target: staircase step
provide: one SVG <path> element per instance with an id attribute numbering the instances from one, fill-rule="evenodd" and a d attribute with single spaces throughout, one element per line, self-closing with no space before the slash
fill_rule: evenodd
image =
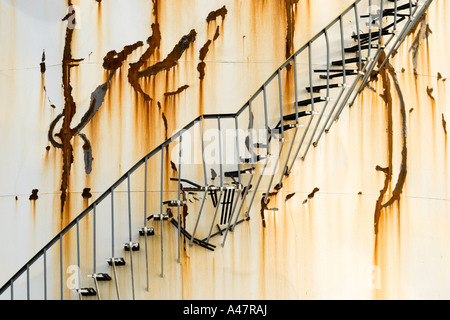
<path id="1" fill-rule="evenodd" d="M 153 214 L 148 217 L 147 216 L 147 220 L 151 220 L 152 219 L 157 221 L 164 220 L 168 220 L 169 218 L 169 214 L 163 214 L 161 219 L 161 215 L 159 214 Z"/>
<path id="2" fill-rule="evenodd" d="M 168 200 L 163 202 L 163 205 L 168 205 L 170 207 L 175 207 L 182 206 L 186 203 L 185 201 L 173 200 Z"/>
<path id="3" fill-rule="evenodd" d="M 345 64 L 354 63 L 358 63 L 359 61 L 359 56 L 356 57 L 343 60 L 339 60 L 335 61 L 332 62 L 332 65 L 337 66 L 342 66 L 345 62 Z M 366 58 L 362 57 L 361 59 L 362 61 L 366 61 Z"/>
<path id="4" fill-rule="evenodd" d="M 258 162 L 267 158 L 267 155 L 256 155 L 253 159 L 251 158 L 242 158 L 241 156 L 241 162 L 244 163 L 254 163 Z"/>
<path id="5" fill-rule="evenodd" d="M 133 251 L 139 251 L 140 249 L 139 243 L 137 242 L 129 242 L 124 244 L 124 250 L 126 251 L 130 251 L 130 249 Z"/>
<path id="6" fill-rule="evenodd" d="M 123 259 L 125 258 L 119 257 L 117 258 L 110 258 L 106 259 L 107 262 L 111 267 L 113 264 L 117 266 L 122 266 L 126 264 L 125 260 Z"/>
<path id="7" fill-rule="evenodd" d="M 235 170 L 237 171 L 232 171 L 226 172 L 224 173 L 225 177 L 238 177 L 240 172 L 240 174 L 252 174 L 254 170 L 253 168 L 246 168 L 248 169 L 239 170 L 241 171 Z"/>
<path id="8" fill-rule="evenodd" d="M 82 295 L 83 296 L 96 296 L 97 294 L 97 292 L 92 288 L 81 288 L 79 289 L 75 289 L 74 291 Z"/>
<path id="9" fill-rule="evenodd" d="M 362 46 L 356 45 L 352 47 L 346 48 L 345 47 L 345 52 L 348 53 L 352 53 L 357 52 L 359 51 L 359 47 L 361 47 L 361 50 L 365 50 L 369 48 L 369 45 L 365 44 L 367 45 L 360 45 Z M 376 49 L 380 46 L 377 44 L 372 44 L 370 48 L 375 49 Z"/>
<path id="10" fill-rule="evenodd" d="M 316 85 L 318 86 L 308 87 L 305 88 L 308 93 L 312 92 L 311 91 L 311 90 L 315 93 L 317 93 L 321 91 L 319 90 L 327 89 L 327 85 Z M 342 84 L 338 83 L 340 84 L 329 84 L 328 88 L 329 87 L 331 89 L 341 87 L 344 85 Z"/>
<path id="11" fill-rule="evenodd" d="M 337 73 L 329 75 L 319 75 L 320 79 L 328 79 L 326 78 L 332 79 L 340 77 L 343 77 L 344 73 L 345 72 L 340 72 L 342 73 Z M 356 70 L 346 70 L 345 75 L 355 75 L 359 72 Z"/>
<path id="12" fill-rule="evenodd" d="M 153 236 L 155 234 L 154 229 L 153 227 L 142 227 L 144 228 L 140 228 L 139 231 L 138 230 L 140 236 L 144 236 L 146 232 L 147 236 Z"/>
<path id="13" fill-rule="evenodd" d="M 96 274 L 91 274 L 87 276 L 90 278 L 94 278 L 98 281 L 110 281 L 112 279 L 110 275 L 106 273 L 94 273 Z"/>
<path id="14" fill-rule="evenodd" d="M 311 104 L 312 104 L 312 100 L 314 103 L 318 103 L 326 101 L 326 98 L 322 97 L 316 97 L 312 99 L 308 99 L 302 100 L 297 102 L 297 105 L 301 107 L 303 106 L 307 106 Z M 286 120 L 284 116 L 283 118 L 285 120 Z M 326 86 L 325 87 L 326 89 Z M 300 116 L 300 113 L 299 114 Z"/>

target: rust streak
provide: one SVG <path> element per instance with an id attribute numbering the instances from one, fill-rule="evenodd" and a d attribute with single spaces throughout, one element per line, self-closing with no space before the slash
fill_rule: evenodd
<path id="1" fill-rule="evenodd" d="M 151 27 L 152 27 L 152 34 L 147 40 L 148 47 L 142 55 L 137 62 L 130 64 L 128 72 L 128 80 L 130 84 L 136 92 L 142 95 L 145 101 L 151 101 L 152 99 L 148 94 L 144 92 L 139 81 L 139 72 L 140 68 L 144 65 L 146 61 L 150 59 L 156 51 L 156 50 L 160 48 L 161 40 L 161 36 L 160 27 L 158 23 L 153 23 Z"/>
<path id="2" fill-rule="evenodd" d="M 90 104 L 88 109 L 81 119 L 80 123 L 72 129 L 71 124 L 77 108 L 76 104 L 72 95 L 71 72 L 71 68 L 75 67 L 84 59 L 74 59 L 72 55 L 72 45 L 73 35 L 75 28 L 69 22 L 66 27 L 65 42 L 63 51 L 62 70 L 62 81 L 64 101 L 64 107 L 62 112 L 51 122 L 48 134 L 48 138 L 52 145 L 58 148 L 62 149 L 63 162 L 61 184 L 60 188 L 61 194 L 61 213 L 63 212 L 67 197 L 67 192 L 69 185 L 69 178 L 71 169 L 74 159 L 73 153 L 72 138 L 80 133 L 80 132 L 93 117 L 102 104 L 112 78 L 116 70 L 120 68 L 130 54 L 139 47 L 143 45 L 141 41 L 132 45 L 126 46 L 121 52 L 111 51 L 104 57 L 103 67 L 110 72 L 108 77 L 106 83 L 100 85 L 92 92 Z M 90 145 L 86 136 L 81 136 L 85 142 L 83 149 L 85 153 L 85 170 L 88 175 L 91 171 L 92 157 Z M 62 123 L 60 131 L 53 136 L 53 132 L 56 125 L 62 118 Z M 76 13 L 72 7 L 72 12 L 67 14 L 62 20 L 67 20 Z M 54 136 L 59 138 L 60 142 L 55 141 Z M 71 6 L 70 0 L 68 5 Z"/>
<path id="3" fill-rule="evenodd" d="M 143 70 L 138 72 L 138 77 L 146 77 L 153 76 L 157 74 L 162 71 L 167 71 L 174 67 L 178 64 L 177 62 L 181 57 L 185 51 L 189 48 L 191 44 L 195 41 L 197 33 L 193 28 L 187 35 L 183 36 L 179 42 L 175 46 L 172 51 L 164 60 L 157 63 Z"/>
<path id="4" fill-rule="evenodd" d="M 170 96 L 172 96 L 177 95 L 181 93 L 190 87 L 188 86 L 190 85 L 184 85 L 182 86 L 175 91 L 171 92 L 167 92 L 163 94 L 167 97 Z"/>
<path id="5" fill-rule="evenodd" d="M 29 200 L 37 200 L 38 198 L 38 192 L 39 190 L 38 189 L 34 189 L 33 188 L 32 193 L 29 197 Z M 16 199 L 17 201 L 17 196 Z"/>
<path id="6" fill-rule="evenodd" d="M 207 23 L 211 23 L 209 22 L 214 21 L 220 16 L 224 21 L 226 15 L 228 12 L 228 11 L 225 5 L 224 6 L 217 10 L 213 11 L 209 13 L 206 19 Z"/>
<path id="7" fill-rule="evenodd" d="M 287 201 L 292 198 L 295 194 L 296 193 L 291 193 L 287 195 L 285 199 L 285 201 Z"/>
<path id="8" fill-rule="evenodd" d="M 384 207 L 389 206 L 395 202 L 400 200 L 400 196 L 402 193 L 403 187 L 406 179 L 407 171 L 407 125 L 406 108 L 404 99 L 403 94 L 394 69 L 391 64 L 389 66 L 389 71 L 394 83 L 395 88 L 400 102 L 401 124 L 402 124 L 401 134 L 402 142 L 401 161 L 400 170 L 395 188 L 394 188 L 392 197 L 382 206 Z"/>
<path id="9" fill-rule="evenodd" d="M 379 75 L 380 75 L 383 87 L 383 93 L 379 95 L 383 100 L 386 106 L 387 112 L 387 150 L 388 164 L 387 168 L 383 168 L 377 165 L 375 170 L 384 172 L 385 176 L 385 179 L 383 187 L 380 191 L 376 203 L 375 207 L 374 220 L 374 233 L 378 235 L 378 228 L 379 220 L 381 215 L 383 199 L 385 195 L 388 190 L 392 176 L 393 148 L 393 127 L 392 104 L 392 99 L 391 84 L 387 73 L 385 68 L 380 71 Z M 379 62 L 384 61 L 385 57 L 385 54 L 381 54 Z"/>
<path id="10" fill-rule="evenodd" d="M 298 4 L 299 0 L 285 0 L 286 14 L 287 24 L 286 41 L 285 54 L 285 58 L 287 59 L 291 56 L 293 49 L 293 44 L 295 28 L 295 15 L 296 5 Z"/>
<path id="11" fill-rule="evenodd" d="M 442 124 L 445 135 L 447 135 L 447 127 L 446 129 L 447 123 L 445 119 L 444 114 L 442 114 Z"/>

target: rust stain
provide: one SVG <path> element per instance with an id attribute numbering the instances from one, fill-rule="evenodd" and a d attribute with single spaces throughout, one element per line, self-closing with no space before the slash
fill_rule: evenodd
<path id="1" fill-rule="evenodd" d="M 417 58 L 418 58 L 419 51 L 421 40 L 425 39 L 428 44 L 428 38 L 429 36 L 432 32 L 427 21 L 427 14 L 424 14 L 419 23 L 411 30 L 410 34 L 415 34 L 413 42 L 409 50 L 410 51 L 412 56 L 413 66 L 414 73 L 416 77 L 418 76 L 417 71 L 418 62 Z M 417 28 L 419 30 L 416 32 Z"/>
<path id="2" fill-rule="evenodd" d="M 46 71 L 45 55 L 45 49 L 42 54 L 42 56 L 40 66 L 40 70 L 43 75 Z"/>
<path id="3" fill-rule="evenodd" d="M 33 189 L 31 195 L 29 196 L 29 200 L 37 200 L 38 198 L 38 194 L 39 190 L 37 189 Z M 17 201 L 17 196 L 16 199 Z"/>
<path id="4" fill-rule="evenodd" d="M 174 67 L 178 64 L 177 62 L 181 57 L 185 51 L 189 48 L 191 44 L 195 41 L 197 33 L 193 28 L 187 35 L 183 36 L 180 40 L 175 46 L 172 51 L 164 60 L 157 63 L 143 70 L 138 72 L 138 77 L 146 77 L 153 76 L 157 74 L 162 71 L 167 71 Z"/>
<path id="5" fill-rule="evenodd" d="M 93 159 L 92 154 L 92 149 L 90 141 L 88 139 L 85 134 L 80 133 L 80 137 L 83 139 L 84 143 L 82 149 L 83 147 L 84 154 L 85 172 L 86 174 L 90 174 L 92 170 L 92 163 Z"/>
<path id="6" fill-rule="evenodd" d="M 63 164 L 60 190 L 61 192 L 61 213 L 63 212 L 67 197 L 71 167 L 74 161 L 72 141 L 73 137 L 80 134 L 81 131 L 94 116 L 103 103 L 104 99 L 109 88 L 111 80 L 116 71 L 120 68 L 130 54 L 139 47 L 143 46 L 143 42 L 137 42 L 133 45 L 125 46 L 121 52 L 109 51 L 103 59 L 103 68 L 109 72 L 106 82 L 98 86 L 92 93 L 89 108 L 82 117 L 79 124 L 72 128 L 71 123 L 76 113 L 77 106 L 72 94 L 71 69 L 78 66 L 83 59 L 75 59 L 72 55 L 72 41 L 75 28 L 68 23 L 66 27 L 65 42 L 63 51 L 62 70 L 62 78 L 64 101 L 64 107 L 62 113 L 58 115 L 50 124 L 48 135 L 48 139 L 53 146 L 62 150 Z M 85 135 L 80 135 L 84 142 L 83 148 L 85 155 L 85 170 L 88 175 L 91 172 L 92 158 L 90 142 Z M 61 129 L 58 133 L 53 134 L 56 124 L 62 119 Z M 68 13 L 62 20 L 68 20 L 72 15 L 76 15 L 74 9 L 72 13 Z M 59 138 L 60 142 L 55 141 L 55 137 Z"/>
<path id="7" fill-rule="evenodd" d="M 286 13 L 287 25 L 286 39 L 285 52 L 285 58 L 288 59 L 293 53 L 294 47 L 294 43 L 295 21 L 295 14 L 297 6 L 299 0 L 285 0 Z"/>
<path id="8" fill-rule="evenodd" d="M 309 200 L 313 199 L 316 193 L 320 191 L 321 190 L 317 187 L 316 186 L 310 194 L 308 194 L 307 199 L 304 200 L 303 203 L 304 204 L 308 202 L 308 200 Z"/>
<path id="9" fill-rule="evenodd" d="M 180 87 L 175 91 L 169 92 L 164 93 L 164 94 L 166 97 L 171 96 L 177 95 L 181 93 L 189 88 L 189 85 L 184 85 Z"/>
<path id="10" fill-rule="evenodd" d="M 92 195 L 90 191 L 91 191 L 91 188 L 84 188 L 82 194 L 83 199 L 88 199 L 92 197 Z"/>
<path id="11" fill-rule="evenodd" d="M 433 93 L 434 89 L 427 86 L 426 92 L 427 90 L 427 95 L 434 101 L 435 99 L 433 95 Z"/>
<path id="12" fill-rule="evenodd" d="M 228 11 L 225 5 L 219 9 L 216 10 L 209 13 L 206 19 L 206 22 L 209 23 L 216 20 L 219 16 L 222 18 L 222 22 L 224 20 L 226 15 L 228 12 Z"/>
<path id="13" fill-rule="evenodd" d="M 212 42 L 209 38 L 207 41 L 200 50 L 199 53 L 199 58 L 201 62 L 198 64 L 197 69 L 200 75 L 199 77 L 201 81 L 202 80 L 203 80 L 205 76 L 205 70 L 206 64 L 204 61 L 209 50 L 209 46 L 210 46 Z"/>
<path id="14" fill-rule="evenodd" d="M 137 62 L 130 64 L 128 72 L 128 80 L 133 89 L 139 94 L 142 95 L 145 101 L 150 101 L 153 99 L 146 93 L 145 93 L 139 81 L 140 76 L 139 71 L 144 65 L 154 54 L 160 47 L 161 43 L 161 33 L 159 23 L 156 22 L 151 25 L 152 30 L 152 34 L 147 40 L 148 47 L 142 55 Z"/>
<path id="15" fill-rule="evenodd" d="M 442 114 L 442 125 L 445 135 L 447 135 L 447 126 L 446 128 L 447 123 L 445 119 L 444 114 Z"/>
<path id="16" fill-rule="evenodd" d="M 288 194 L 285 198 L 285 201 L 287 201 L 292 198 L 295 194 L 296 193 L 292 193 Z"/>

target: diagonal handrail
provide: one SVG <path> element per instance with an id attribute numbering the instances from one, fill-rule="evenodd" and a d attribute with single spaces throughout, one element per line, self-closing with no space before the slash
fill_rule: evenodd
<path id="1" fill-rule="evenodd" d="M 130 176 L 144 165 L 146 178 L 148 160 L 161 152 L 161 171 L 163 171 L 164 161 L 163 150 L 173 142 L 181 143 L 183 134 L 198 124 L 201 128 L 203 122 L 207 120 L 217 120 L 218 129 L 224 119 L 234 120 L 236 131 L 238 127 L 238 118 L 248 112 L 250 126 L 253 130 L 252 105 L 262 93 L 264 97 L 265 128 L 267 141 L 266 160 L 247 208 L 246 218 L 248 218 L 250 210 L 270 157 L 269 142 L 269 134 L 273 138 L 273 130 L 268 126 L 266 93 L 268 86 L 276 79 L 278 79 L 280 111 L 279 120 L 281 124 L 281 145 L 276 161 L 280 160 L 285 140 L 284 121 L 281 92 L 281 72 L 293 63 L 294 67 L 295 97 L 295 114 L 291 120 L 295 121 L 295 129 L 293 138 L 288 148 L 288 155 L 281 172 L 278 186 L 282 184 L 283 177 L 289 174 L 306 138 L 313 121 L 315 112 L 314 106 L 316 97 L 313 92 L 313 66 L 311 51 L 313 43 L 323 37 L 326 41 L 327 54 L 326 85 L 322 88 L 326 89 L 325 106 L 319 116 L 302 157 L 304 159 L 311 144 L 316 146 L 323 132 L 327 132 L 349 101 L 354 102 L 351 98 L 361 92 L 367 80 L 367 75 L 371 73 L 376 64 L 373 60 L 378 59 L 382 51 L 389 49 L 382 67 L 430 5 L 432 0 L 414 2 L 409 0 L 410 16 L 405 22 L 402 30 L 398 32 L 397 27 L 403 19 L 397 14 L 398 6 L 394 0 L 393 21 L 394 31 L 387 43 L 382 45 L 381 38 L 383 28 L 379 28 L 379 43 L 375 46 L 376 52 L 371 52 L 372 25 L 369 25 L 369 44 L 367 50 L 367 60 L 371 63 L 365 63 L 363 68 L 363 50 L 361 46 L 361 32 L 359 21 L 358 6 L 362 0 L 356 0 L 333 20 L 279 66 L 276 70 L 256 91 L 236 113 L 204 114 L 197 117 L 142 158 L 125 173 L 55 236 L 40 250 L 0 288 L 0 295 L 10 288 L 12 300 L 14 296 L 14 282 L 26 273 L 28 278 L 30 266 L 43 257 L 46 263 L 47 251 L 58 242 L 62 245 L 63 236 L 76 226 L 78 235 L 79 222 L 93 211 L 95 217 L 96 208 L 109 196 L 113 205 L 114 192 L 123 182 L 128 182 L 128 199 L 130 227 L 130 243 L 132 238 L 131 233 L 130 184 Z M 308 51 L 308 61 L 309 95 L 311 110 L 309 121 L 295 152 L 293 148 L 300 127 L 297 70 L 298 57 L 306 50 Z M 339 86 L 341 88 L 329 115 L 324 118 L 324 113 L 331 98 L 330 90 L 333 86 L 330 75 L 330 45 L 328 39 L 330 29 L 339 22 L 341 40 L 339 51 L 342 57 L 343 81 Z M 346 67 L 344 47 L 343 17 L 352 11 L 355 15 L 355 25 L 357 33 L 358 49 L 358 55 L 356 60 L 359 70 L 352 84 L 347 83 L 348 77 Z M 239 214 L 243 207 L 244 199 L 248 196 L 253 174 L 244 189 L 241 180 L 241 164 L 238 160 L 237 169 L 239 185 L 235 191 L 243 191 L 244 196 L 239 205 L 237 196 L 232 208 L 227 226 L 224 230 L 222 246 L 224 245 L 229 230 L 233 230 L 238 223 Z M 163 205 L 163 180 L 161 175 L 160 219 L 162 227 Z M 276 171 L 270 174 L 270 181 L 263 201 L 266 202 Z M 209 186 L 207 185 L 205 163 L 204 158 L 202 161 L 205 178 L 204 192 L 206 197 Z M 188 234 L 180 225 L 180 211 L 178 211 L 178 241 L 182 232 Z M 178 184 L 178 210 L 180 210 L 180 184 L 183 179 L 179 176 L 177 180 Z M 163 243 L 161 239 L 161 274 L 163 277 Z M 218 190 L 222 196 L 224 186 L 221 166 L 221 182 Z M 388 0 L 380 0 L 380 22 L 383 17 L 383 3 Z M 236 136 L 236 143 L 237 159 L 241 159 L 239 152 L 239 138 Z M 250 134 L 250 152 L 253 152 L 253 142 Z M 27 298 L 30 296 L 28 279 L 27 281 Z M 61 271 L 61 298 L 63 298 L 62 277 Z M 257 164 L 252 154 L 252 166 Z M 190 239 L 192 244 L 195 234 L 195 229 Z M 145 187 L 145 203 L 146 203 L 147 181 Z M 114 243 L 112 243 L 112 255 L 114 258 Z M 314 135 L 319 128 L 322 123 L 318 136 Z M 180 260 L 180 254 L 178 249 L 178 263 Z M 146 216 L 146 204 L 143 209 Z M 220 228 L 217 234 L 223 234 Z M 197 218 L 200 219 L 201 208 Z M 96 264 L 94 257 L 94 273 Z M 45 281 L 45 297 L 47 292 Z M 368 0 L 369 6 L 373 1 Z M 203 151 L 203 140 L 202 136 L 202 153 Z M 114 227 L 112 236 L 114 240 Z M 218 149 L 222 152 L 222 146 Z"/>

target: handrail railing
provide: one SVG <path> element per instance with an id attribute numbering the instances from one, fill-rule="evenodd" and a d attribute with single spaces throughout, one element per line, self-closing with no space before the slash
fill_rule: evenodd
<path id="1" fill-rule="evenodd" d="M 299 154 L 303 150 L 301 159 L 305 159 L 311 145 L 316 146 L 323 132 L 327 132 L 345 107 L 352 104 L 356 96 L 365 86 L 383 51 L 387 51 L 382 67 L 427 9 L 432 0 L 420 1 L 405 1 L 406 6 L 400 6 L 394 0 L 394 8 L 388 8 L 390 13 L 385 15 L 386 4 L 393 1 L 380 0 L 379 12 L 372 15 L 372 0 L 358 0 L 353 3 L 284 62 L 274 72 L 236 113 L 200 115 L 142 158 L 55 236 L 40 250 L 0 288 L 0 296 L 10 289 L 10 298 L 14 299 L 15 284 L 25 273 L 26 277 L 26 296 L 30 300 L 30 269 L 40 258 L 44 259 L 43 282 L 44 299 L 48 298 L 47 271 L 49 262 L 48 253 L 59 241 L 60 298 L 64 299 L 64 261 L 63 244 L 65 238 L 75 227 L 78 275 L 81 279 L 81 264 L 80 223 L 89 213 L 93 215 L 92 253 L 93 279 L 97 279 L 97 261 L 99 232 L 97 232 L 100 206 L 110 197 L 111 253 L 108 262 L 114 269 L 122 260 L 116 256 L 115 219 L 121 218 L 114 192 L 126 182 L 125 219 L 128 223 L 127 247 L 130 251 L 132 290 L 135 298 L 132 258 L 134 215 L 132 215 L 131 176 L 144 166 L 144 179 L 143 232 L 147 264 L 147 291 L 149 287 L 147 235 L 150 229 L 146 223 L 152 218 L 160 222 L 161 242 L 161 276 L 164 276 L 164 258 L 163 233 L 165 216 L 163 208 L 167 205 L 177 208 L 179 213 L 170 217 L 178 231 L 178 262 L 180 262 L 181 236 L 187 238 L 190 244 L 197 244 L 211 250 L 216 247 L 209 240 L 216 235 L 223 235 L 222 247 L 224 245 L 229 231 L 248 218 L 258 190 L 265 176 L 269 177 L 262 203 L 266 203 L 276 180 L 275 189 L 281 188 L 284 177 L 289 175 Z M 188 181 L 180 175 L 188 170 L 181 170 L 183 163 L 183 143 L 189 138 L 187 134 L 196 129 L 200 131 L 201 168 L 205 183 L 195 182 L 191 190 L 203 194 L 198 214 L 191 233 L 182 224 L 181 210 L 186 206 L 185 191 L 189 189 L 181 184 Z M 207 177 L 207 165 L 212 170 L 217 163 L 211 164 L 205 160 L 205 125 L 213 121 L 213 129 L 218 131 L 218 140 L 215 144 L 219 151 L 219 184 L 209 183 Z M 148 181 L 157 175 L 148 175 L 149 162 L 160 154 L 159 218 L 155 219 L 156 215 L 148 216 Z M 163 153 L 173 144 L 179 145 L 177 157 L 177 178 L 171 179 L 177 183 L 176 191 L 165 188 L 164 184 L 167 179 L 168 160 Z M 214 216 L 205 239 L 196 238 L 208 194 L 214 203 Z M 315 70 L 313 47 L 321 39 L 325 40 L 325 69 Z M 357 45 L 356 56 L 348 57 L 353 53 L 345 48 L 345 29 L 355 32 Z M 225 123 L 236 133 L 232 150 L 224 145 L 223 134 Z M 366 28 L 361 27 L 359 9 L 363 1 L 369 10 L 369 22 Z M 338 60 L 333 61 L 330 38 L 333 33 L 339 38 L 336 51 Z M 258 179 L 243 216 L 242 212 L 257 169 Z M 300 79 L 298 75 L 300 62 L 305 60 L 308 69 L 306 77 Z M 222 215 L 218 233 L 212 232 L 221 203 Z M 409 7 L 409 19 L 399 18 L 398 11 Z M 352 11 L 354 15 L 353 25 L 344 24 L 344 19 Z M 372 19 L 375 15 L 379 21 L 378 33 L 373 30 Z M 83 292 L 80 278 L 74 289 L 80 296 Z M 256 129 L 262 129 L 261 141 L 254 142 Z M 164 200 L 170 192 L 177 192 L 176 200 Z M 226 154 L 232 154 L 234 161 L 226 163 L 222 160 Z M 316 72 L 324 73 L 317 84 L 313 76 Z M 300 80 L 306 80 L 305 90 L 299 90 Z M 390 36 L 387 42 L 381 42 L 386 30 Z M 278 152 L 273 152 L 273 141 L 278 142 Z M 275 164 L 271 172 L 268 167 L 274 157 Z M 305 93 L 306 100 L 298 100 L 301 92 Z M 245 129 L 240 128 L 239 120 L 246 122 Z M 356 63 L 356 68 L 348 68 L 347 63 Z M 283 77 L 287 78 L 285 86 L 293 90 L 283 88 Z M 226 171 L 225 164 L 232 167 L 234 171 Z M 279 122 L 277 126 L 270 126 L 269 121 Z M 245 184 L 244 175 L 250 172 L 250 176 Z M 332 66 L 342 66 L 340 70 L 332 70 Z M 255 149 L 264 149 L 263 153 L 257 154 Z M 367 45 L 362 44 L 368 35 L 369 40 Z M 403 28 L 399 33 L 398 28 L 403 21 Z M 116 279 L 117 294 L 120 299 L 118 284 Z M 304 127 L 303 133 L 299 136 L 300 127 Z M 389 26 L 383 28 L 382 20 Z M 378 37 L 377 45 L 371 43 Z M 315 95 L 324 91 L 323 97 Z M 257 166 L 261 160 L 265 164 Z M 274 180 L 278 173 L 280 179 Z M 288 133 L 293 128 L 293 135 Z M 158 160 L 153 166 L 158 167 Z M 351 76 L 354 80 L 349 84 Z"/>

